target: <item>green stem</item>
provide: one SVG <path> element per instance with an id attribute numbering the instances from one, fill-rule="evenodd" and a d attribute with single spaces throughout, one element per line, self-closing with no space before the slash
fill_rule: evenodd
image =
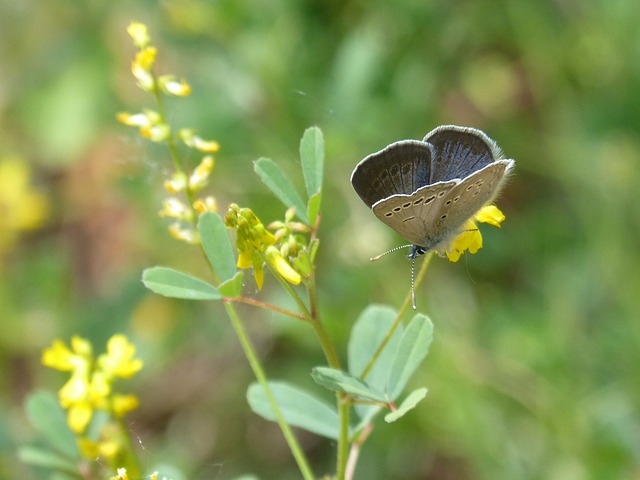
<path id="1" fill-rule="evenodd" d="M 339 420 L 339 434 L 337 454 L 336 476 L 337 480 L 345 480 L 349 451 L 349 421 L 351 404 L 347 399 L 347 395 L 343 393 L 338 393 L 337 397 Z"/>
<path id="2" fill-rule="evenodd" d="M 231 322 L 253 372 L 256 378 L 262 387 L 276 418 L 278 424 L 305 480 L 314 480 L 315 477 L 309 465 L 305 455 L 290 427 L 284 418 L 273 393 L 268 384 L 266 375 L 258 358 L 254 348 L 245 330 L 242 322 L 233 304 L 225 302 L 224 305 Z"/>
<path id="3" fill-rule="evenodd" d="M 336 397 L 339 419 L 339 433 L 336 463 L 336 476 L 337 480 L 345 480 L 346 475 L 349 451 L 349 430 L 350 404 L 348 395 L 344 393 L 336 393 Z M 309 278 L 308 291 L 311 317 L 309 317 L 322 347 L 329 366 L 336 369 L 341 369 L 341 364 L 333 343 L 320 319 L 318 310 L 317 297 L 314 278 Z"/>
<path id="4" fill-rule="evenodd" d="M 374 366 L 379 356 L 384 349 L 391 338 L 412 301 L 412 292 L 409 292 L 405 298 L 400 308 L 394 321 L 380 344 L 374 353 L 360 376 L 361 380 L 365 378 Z M 416 290 L 426 274 L 427 268 L 433 256 L 433 250 L 432 252 L 427 253 L 417 277 L 416 278 L 414 284 L 414 290 Z"/>
<path id="5" fill-rule="evenodd" d="M 275 311 L 294 318 L 301 320 L 307 320 L 307 318 L 302 314 L 283 308 L 273 304 L 257 300 L 250 297 L 224 297 L 221 301 L 227 302 L 231 302 L 242 303 L 262 308 L 266 310 L 270 310 Z"/>

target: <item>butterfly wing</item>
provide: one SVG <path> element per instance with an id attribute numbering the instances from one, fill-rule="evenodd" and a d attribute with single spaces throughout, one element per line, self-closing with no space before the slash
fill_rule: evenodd
<path id="1" fill-rule="evenodd" d="M 491 201 L 499 191 L 514 163 L 513 160 L 499 160 L 461 180 L 454 180 L 424 186 L 411 195 L 396 195 L 380 201 L 373 206 L 373 210 L 377 217 L 409 241 L 428 250 L 433 248 L 457 234 L 468 220 L 487 203 Z"/>
<path id="2" fill-rule="evenodd" d="M 377 202 L 397 194 L 410 195 L 419 188 L 430 183 L 430 172 L 434 151 L 433 146 L 427 143 L 415 140 L 405 140 L 391 144 L 382 150 L 366 157 L 355 167 L 351 177 L 351 183 L 358 194 L 367 206 L 371 207 Z"/>
<path id="3" fill-rule="evenodd" d="M 435 233 L 433 227 L 438 212 L 442 210 L 442 203 L 450 190 L 457 186 L 458 180 L 448 182 L 442 182 L 432 185 L 425 185 L 409 195 L 401 194 L 391 196 L 375 203 L 372 208 L 375 215 L 382 221 L 411 243 L 428 249 L 432 247 L 434 242 L 433 237 Z"/>
<path id="4" fill-rule="evenodd" d="M 446 125 L 435 128 L 425 136 L 424 141 L 432 144 L 435 148 L 435 154 L 432 159 L 430 183 L 465 178 L 502 158 L 502 153 L 496 143 L 483 132 L 474 128 Z"/>
<path id="5" fill-rule="evenodd" d="M 471 218 L 484 206 L 489 203 L 497 196 L 514 164 L 513 160 L 503 159 L 490 164 L 460 181 L 446 193 L 442 201 L 437 204 L 438 211 L 430 214 L 433 222 L 431 240 L 433 245 L 425 245 L 425 248 L 431 248 L 451 238 L 461 232 L 464 225 Z"/>

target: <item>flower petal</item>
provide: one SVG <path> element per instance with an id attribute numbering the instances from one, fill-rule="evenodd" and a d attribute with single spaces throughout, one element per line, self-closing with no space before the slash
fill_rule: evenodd
<path id="1" fill-rule="evenodd" d="M 488 223 L 494 226 L 499 228 L 501 223 L 505 220 L 505 215 L 494 205 L 486 205 L 474 215 L 474 219 L 479 222 Z"/>

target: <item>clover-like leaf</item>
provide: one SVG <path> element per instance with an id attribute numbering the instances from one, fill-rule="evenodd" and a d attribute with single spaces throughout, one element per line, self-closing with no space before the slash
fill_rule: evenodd
<path id="1" fill-rule="evenodd" d="M 366 382 L 357 378 L 346 372 L 328 367 L 315 367 L 312 371 L 312 378 L 319 384 L 333 391 L 347 393 L 356 397 L 386 403 L 387 399 L 383 393 L 367 384 Z"/>
<path id="2" fill-rule="evenodd" d="M 324 157 L 324 139 L 321 130 L 317 127 L 309 127 L 304 133 L 300 143 L 300 152 L 301 162 L 306 189 L 309 197 L 319 193 L 321 188 L 323 179 Z"/>
<path id="3" fill-rule="evenodd" d="M 269 385 L 284 418 L 289 424 L 331 439 L 337 439 L 339 435 L 339 418 L 335 409 L 309 392 L 284 382 L 271 381 Z M 253 412 L 270 421 L 276 421 L 275 414 L 262 386 L 258 383 L 254 383 L 247 389 L 247 399 Z"/>
<path id="4" fill-rule="evenodd" d="M 395 356 L 390 363 L 389 373 L 386 390 L 392 400 L 395 400 L 400 394 L 411 377 L 427 355 L 429 350 L 433 335 L 433 325 L 429 318 L 423 314 L 416 314 L 406 328 L 398 346 Z"/>
<path id="5" fill-rule="evenodd" d="M 234 251 L 228 231 L 221 216 L 215 212 L 208 211 L 200 215 L 198 219 L 198 229 L 203 249 L 212 268 L 220 278 L 221 283 L 231 279 L 237 273 L 236 261 Z"/>
<path id="6" fill-rule="evenodd" d="M 218 300 L 222 297 L 219 291 L 215 287 L 200 279 L 176 270 L 166 267 L 154 267 L 144 270 L 142 280 L 145 286 L 153 292 L 167 297 L 196 300 Z"/>
<path id="7" fill-rule="evenodd" d="M 409 394 L 398 408 L 398 409 L 388 414 L 384 417 L 386 422 L 389 423 L 393 422 L 404 416 L 407 412 L 411 410 L 426 396 L 427 392 L 427 388 L 420 388 L 415 390 Z"/>
<path id="8" fill-rule="evenodd" d="M 263 182 L 276 196 L 286 207 L 296 206 L 296 215 L 304 222 L 308 221 L 305 215 L 306 210 L 304 202 L 296 190 L 292 182 L 289 178 L 280 168 L 277 164 L 270 159 L 266 158 L 260 158 L 254 164 L 254 170 L 260 177 Z"/>

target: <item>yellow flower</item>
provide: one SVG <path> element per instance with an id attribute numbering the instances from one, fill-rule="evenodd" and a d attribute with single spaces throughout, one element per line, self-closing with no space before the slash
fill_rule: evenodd
<path id="1" fill-rule="evenodd" d="M 168 125 L 163 123 L 156 124 L 145 126 L 141 126 L 139 132 L 142 137 L 147 138 L 155 142 L 160 142 L 164 141 L 168 139 L 171 133 L 171 131 Z"/>
<path id="2" fill-rule="evenodd" d="M 108 480 L 128 480 L 128 477 L 127 472 L 125 468 L 118 468 L 117 471 L 117 475 L 113 477 L 112 477 Z"/>
<path id="3" fill-rule="evenodd" d="M 164 182 L 164 186 L 167 191 L 171 193 L 177 193 L 182 191 L 186 188 L 187 184 L 187 180 L 185 174 L 181 172 L 175 172 L 170 179 Z"/>
<path id="4" fill-rule="evenodd" d="M 190 177 L 188 182 L 190 191 L 195 192 L 200 190 L 206 185 L 211 174 L 215 163 L 213 155 L 206 155 L 202 160 L 199 165 L 195 168 Z"/>
<path id="5" fill-rule="evenodd" d="M 217 202 L 213 196 L 207 196 L 196 200 L 193 205 L 196 210 L 199 214 L 203 213 L 207 211 L 217 211 Z"/>
<path id="6" fill-rule="evenodd" d="M 77 370 L 84 370 L 88 372 L 92 354 L 92 348 L 90 343 L 86 340 L 78 336 L 73 336 L 71 342 L 71 350 L 60 340 L 55 340 L 52 346 L 43 351 L 42 359 L 42 363 L 46 366 L 64 371 Z"/>
<path id="7" fill-rule="evenodd" d="M 139 48 L 143 48 L 147 47 L 150 41 L 150 36 L 149 36 L 147 27 L 145 24 L 138 22 L 132 22 L 127 29 L 127 31 L 134 41 L 134 44 Z"/>
<path id="8" fill-rule="evenodd" d="M 252 210 L 248 208 L 240 208 L 237 204 L 232 204 L 224 218 L 225 224 L 228 228 L 236 228 L 236 247 L 238 251 L 238 259 L 237 264 L 238 268 L 245 269 L 249 268 L 253 266 L 255 280 L 259 290 L 262 287 L 264 275 L 263 273 L 264 253 L 269 246 L 273 245 L 276 241 L 275 237 L 266 229 Z"/>
<path id="9" fill-rule="evenodd" d="M 108 378 L 115 377 L 129 378 L 136 373 L 142 368 L 142 360 L 135 358 L 135 345 L 129 342 L 125 335 L 117 334 L 110 338 L 107 344 L 107 353 L 99 356 L 97 362 L 98 366 L 105 374 Z"/>
<path id="10" fill-rule="evenodd" d="M 277 248 L 271 246 L 267 248 L 265 253 L 268 260 L 276 269 L 278 273 L 290 283 L 297 285 L 301 282 L 301 277 L 299 273 L 295 271 L 291 265 L 286 261 Z"/>
<path id="11" fill-rule="evenodd" d="M 169 197 L 163 201 L 163 209 L 158 213 L 162 216 L 173 218 L 180 220 L 192 220 L 193 214 L 189 207 L 180 200 L 174 197 Z"/>
<path id="12" fill-rule="evenodd" d="M 188 227 L 183 227 L 179 222 L 175 222 L 168 227 L 169 234 L 174 238 L 185 242 L 189 244 L 195 245 L 199 244 L 200 240 L 198 232 L 194 228 Z"/>
<path id="13" fill-rule="evenodd" d="M 44 222 L 48 209 L 48 204 L 45 195 L 33 188 L 30 184 L 31 171 L 28 164 L 17 157 L 8 157 L 0 160 L 0 219 L 0 253 L 9 249 L 16 241 L 20 232 L 37 228 Z"/>
<path id="14" fill-rule="evenodd" d="M 505 220 L 504 214 L 494 205 L 487 205 L 474 215 L 475 220 L 492 225 L 499 228 L 501 223 Z"/>
<path id="15" fill-rule="evenodd" d="M 64 371 L 71 371 L 71 376 L 58 393 L 60 405 L 67 410 L 67 421 L 71 429 L 78 434 L 84 432 L 92 418 L 94 410 L 101 409 L 112 411 L 117 417 L 137 406 L 137 399 L 130 395 L 112 395 L 112 383 L 115 377 L 129 377 L 142 368 L 142 360 L 134 358 L 135 348 L 123 335 L 114 335 L 108 342 L 107 353 L 101 355 L 94 361 L 91 345 L 88 341 L 77 336 L 72 337 L 70 350 L 61 340 L 55 340 L 52 346 L 43 351 L 42 361 L 44 365 Z"/>
<path id="16" fill-rule="evenodd" d="M 169 94 L 177 96 L 185 96 L 191 94 L 191 88 L 189 84 L 183 79 L 177 81 L 173 75 L 163 75 L 157 80 L 162 90 Z"/>
<path id="17" fill-rule="evenodd" d="M 153 66 L 155 62 L 157 51 L 156 47 L 151 46 L 147 46 L 136 53 L 136 55 L 132 63 L 132 67 L 131 68 L 133 76 L 137 79 L 139 87 L 146 91 L 154 91 L 156 83 L 155 77 L 152 71 Z"/>
<path id="18" fill-rule="evenodd" d="M 499 228 L 501 223 L 505 218 L 504 214 L 494 205 L 486 205 L 473 216 L 473 218 L 467 221 L 462 228 L 460 233 L 446 246 L 438 251 L 440 255 L 445 256 L 452 262 L 457 262 L 462 254 L 466 251 L 474 255 L 482 246 L 482 236 L 477 226 L 476 222 L 488 223 Z"/>
<path id="19" fill-rule="evenodd" d="M 149 127 L 152 123 L 150 117 L 145 113 L 141 113 L 131 114 L 127 112 L 120 112 L 116 115 L 116 119 L 120 122 L 128 126 Z"/>
<path id="20" fill-rule="evenodd" d="M 125 395 L 118 394 L 113 396 L 112 401 L 112 409 L 116 417 L 121 417 L 130 411 L 136 409 L 139 405 L 139 401 L 137 396 L 131 394 Z"/>
<path id="21" fill-rule="evenodd" d="M 183 142 L 187 146 L 202 151 L 206 153 L 214 153 L 219 150 L 219 146 L 218 142 L 211 140 L 203 140 L 200 136 L 196 135 L 194 130 L 185 128 L 178 131 L 178 136 Z"/>

